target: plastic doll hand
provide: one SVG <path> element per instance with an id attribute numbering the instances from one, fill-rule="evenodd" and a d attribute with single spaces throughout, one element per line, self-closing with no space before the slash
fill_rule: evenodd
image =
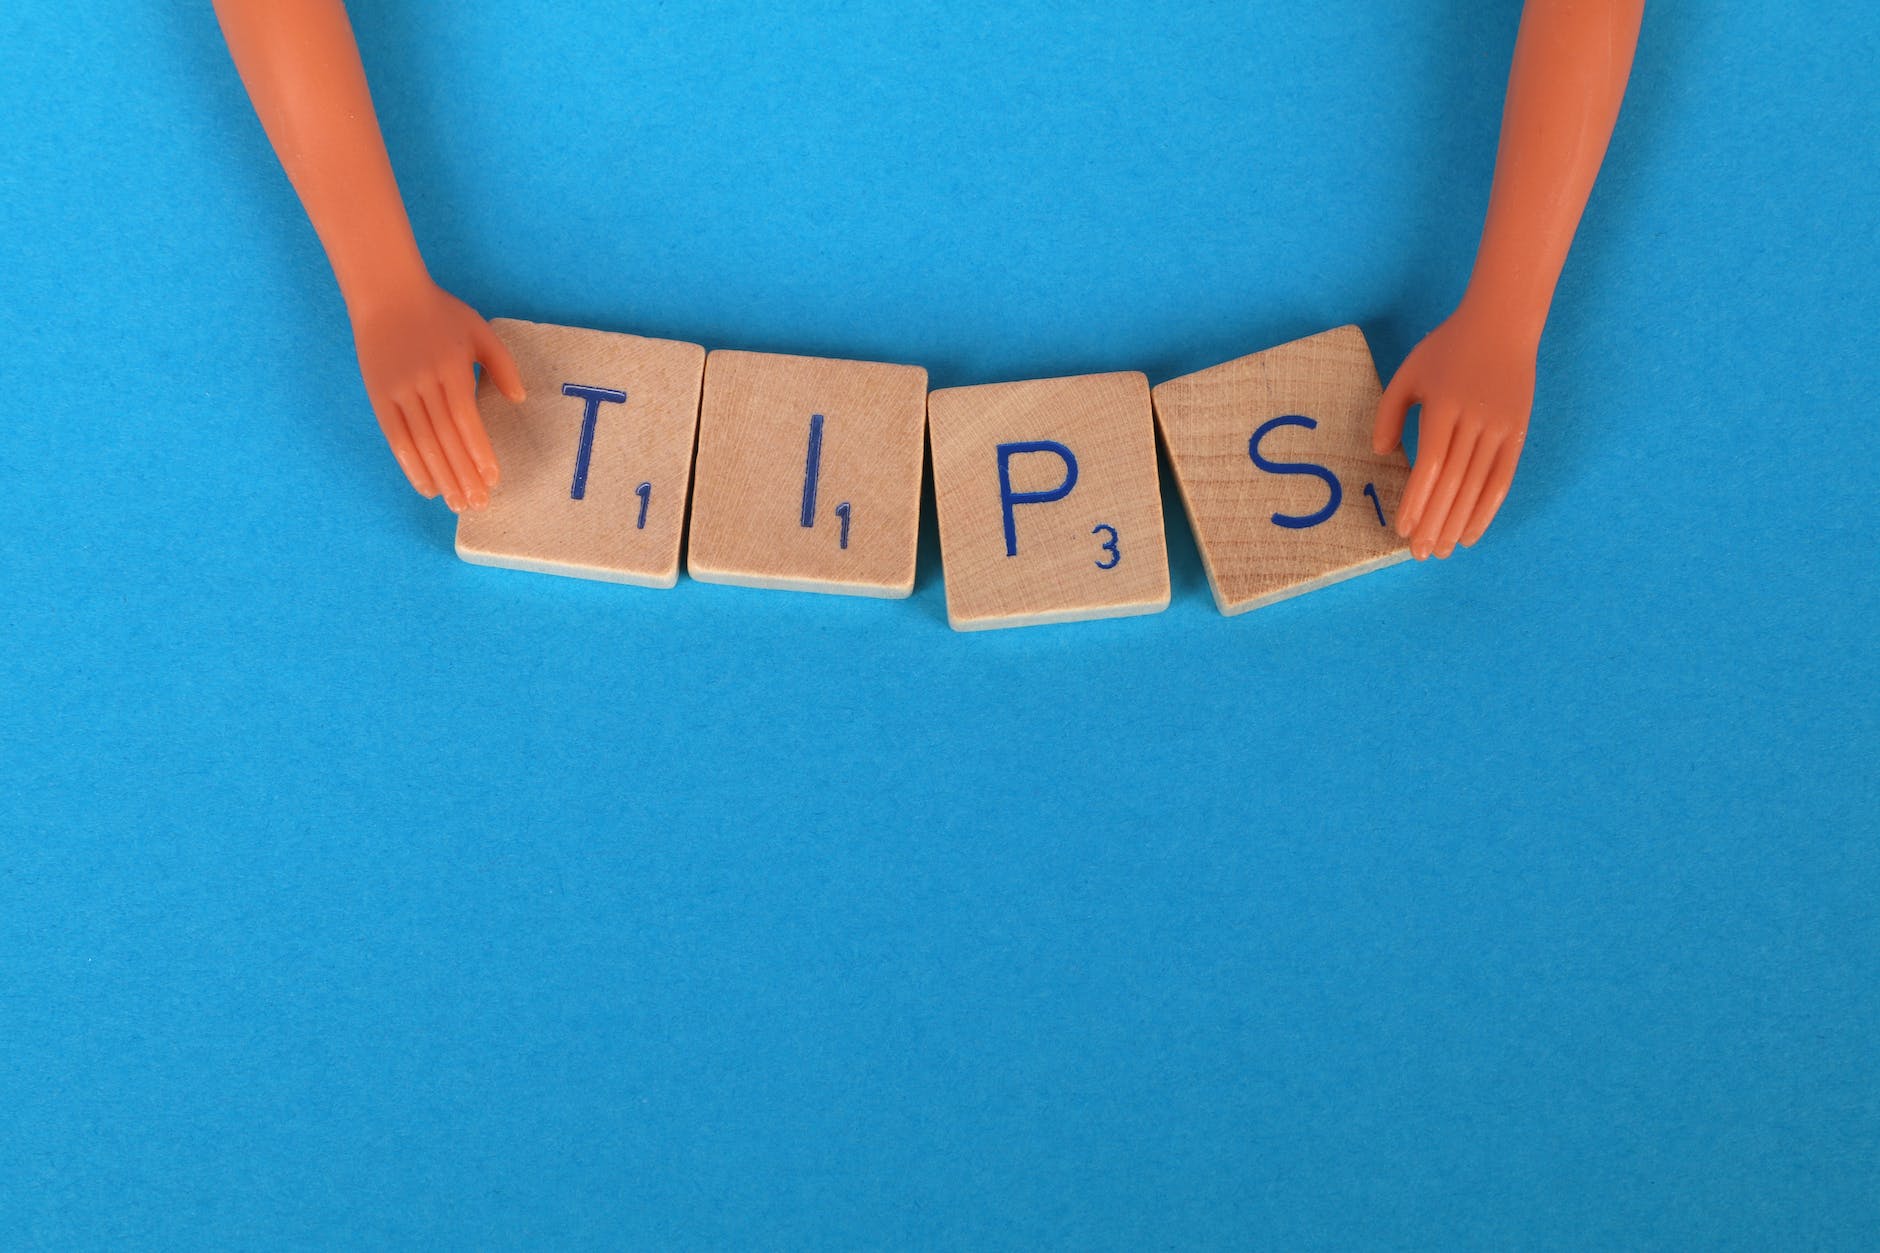
<path id="1" fill-rule="evenodd" d="M 1373 447 L 1380 455 L 1399 445 L 1409 408 L 1420 403 L 1419 452 L 1398 511 L 1396 532 L 1409 540 L 1415 558 L 1449 557 L 1458 543 L 1471 547 L 1487 528 L 1507 495 L 1526 436 L 1533 401 L 1537 342 L 1459 310 L 1426 337 L 1406 359 L 1381 399 L 1374 428 Z"/>
<path id="2" fill-rule="evenodd" d="M 499 466 L 476 407 L 474 365 L 479 362 L 509 400 L 520 402 L 525 395 L 515 361 L 480 316 L 462 302 L 428 281 L 409 293 L 352 312 L 358 360 L 370 401 L 389 445 L 412 486 L 426 498 L 441 494 L 452 510 L 484 508 L 499 479 Z"/>

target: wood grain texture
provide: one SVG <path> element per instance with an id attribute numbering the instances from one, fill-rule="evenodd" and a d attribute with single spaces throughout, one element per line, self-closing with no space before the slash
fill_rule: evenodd
<path id="1" fill-rule="evenodd" d="M 1141 373 L 1114 373 L 939 390 L 929 396 L 929 419 L 949 621 L 956 630 L 974 630 L 1156 613 L 1168 607 L 1170 591 L 1149 388 Z M 1077 472 L 1071 489 L 1058 500 L 1013 505 L 1009 540 L 999 469 L 999 446 L 1050 441 L 1071 452 Z M 1069 475 L 1060 451 L 1013 451 L 1006 456 L 1011 493 L 1055 494 Z"/>
<path id="2" fill-rule="evenodd" d="M 882 597 L 906 597 L 913 589 L 923 467 L 927 374 L 920 367 L 720 350 L 708 356 L 687 567 L 691 576 L 704 582 Z M 803 516 L 812 421 L 821 418 L 809 526 Z M 841 546 L 846 514 L 847 547 Z"/>
<path id="3" fill-rule="evenodd" d="M 1378 517 L 1393 518 L 1409 472 L 1402 449 L 1380 458 L 1370 449 L 1370 432 L 1382 390 L 1367 343 L 1357 326 L 1344 326 L 1161 384 L 1152 392 L 1156 417 L 1220 612 L 1236 614 L 1405 560 L 1409 545 Z M 1314 525 L 1288 527 L 1275 522 L 1275 515 L 1301 522 L 1324 512 L 1332 496 L 1331 486 L 1315 473 L 1262 470 L 1250 454 L 1250 443 L 1268 422 L 1295 415 L 1317 424 L 1312 430 L 1293 422 L 1272 427 L 1258 440 L 1261 457 L 1277 466 L 1316 465 L 1337 476 L 1340 500 L 1334 513 Z"/>
<path id="4" fill-rule="evenodd" d="M 476 400 L 503 474 L 487 509 L 459 514 L 455 547 L 460 558 L 473 563 L 654 587 L 672 587 L 677 581 L 705 356 L 700 345 L 564 326 L 496 318 L 490 325 L 515 357 L 528 397 L 521 406 L 508 402 L 484 376 Z M 625 393 L 625 402 L 598 405 L 581 498 L 573 496 L 586 404 L 582 397 L 563 394 L 565 384 Z"/>

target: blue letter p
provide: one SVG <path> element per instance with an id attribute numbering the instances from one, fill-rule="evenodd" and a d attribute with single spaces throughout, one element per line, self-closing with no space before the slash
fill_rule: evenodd
<path id="1" fill-rule="evenodd" d="M 1001 444 L 996 448 L 1007 557 L 1018 555 L 1014 511 L 1016 505 L 1049 503 L 1065 498 L 1075 486 L 1078 476 L 1077 462 L 1071 450 L 1057 441 L 1044 440 Z M 1026 453 L 1052 453 L 1061 458 L 1065 467 L 1065 475 L 1060 485 L 1049 490 L 1034 492 L 1013 492 L 1010 479 L 1010 460 L 1012 456 Z"/>

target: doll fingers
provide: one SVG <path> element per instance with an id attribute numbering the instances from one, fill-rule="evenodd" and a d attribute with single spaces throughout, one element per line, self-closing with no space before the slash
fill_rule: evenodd
<path id="1" fill-rule="evenodd" d="M 373 404 L 374 412 L 388 445 L 401 469 L 414 489 L 422 496 L 430 499 L 439 494 L 396 403 L 375 400 Z"/>
<path id="2" fill-rule="evenodd" d="M 436 484 L 446 503 L 454 511 L 460 511 L 463 505 L 463 493 L 439 443 L 421 399 L 414 393 L 400 402 L 400 410 L 432 481 Z"/>
<path id="3" fill-rule="evenodd" d="M 1429 557 L 1435 550 L 1437 537 L 1455 502 L 1481 434 L 1479 423 L 1467 421 L 1459 427 L 1440 474 L 1411 539 L 1412 554 L 1420 561 Z"/>
<path id="4" fill-rule="evenodd" d="M 420 399 L 429 417 L 438 442 L 462 490 L 465 503 L 472 509 L 481 509 L 489 503 L 487 489 L 463 443 L 444 401 L 442 391 L 434 380 L 428 380 L 420 389 Z"/>
<path id="5" fill-rule="evenodd" d="M 492 489 L 497 485 L 500 475 L 496 454 L 476 406 L 471 372 L 465 365 L 456 364 L 444 370 L 441 380 L 445 404 L 460 437 L 484 483 Z"/>
<path id="6" fill-rule="evenodd" d="M 1437 481 L 1444 467 L 1458 424 L 1455 410 L 1424 403 L 1420 425 L 1418 455 L 1408 480 L 1398 514 L 1396 529 L 1399 536 L 1407 539 L 1411 537 L 1425 513 Z"/>
<path id="7" fill-rule="evenodd" d="M 1501 447 L 1482 494 L 1461 537 L 1463 547 L 1472 547 L 1482 536 L 1495 517 L 1507 497 L 1522 449 L 1517 441 L 1509 441 Z"/>
<path id="8" fill-rule="evenodd" d="M 1373 451 L 1380 455 L 1386 454 L 1400 444 L 1409 409 L 1417 400 L 1411 361 L 1407 361 L 1395 373 L 1388 388 L 1383 393 L 1376 411 L 1372 440 Z"/>
<path id="9" fill-rule="evenodd" d="M 1467 524 L 1472 518 L 1500 449 L 1500 439 L 1485 435 L 1475 447 L 1460 489 L 1435 540 L 1435 554 L 1440 558 L 1447 558 L 1452 554 Z"/>
<path id="10" fill-rule="evenodd" d="M 501 393 L 513 403 L 520 403 L 527 397 L 519 371 L 511 354 L 487 324 L 479 322 L 472 332 L 476 357 Z"/>

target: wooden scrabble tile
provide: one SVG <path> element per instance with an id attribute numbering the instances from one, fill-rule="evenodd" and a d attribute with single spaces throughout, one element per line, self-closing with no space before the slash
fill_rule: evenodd
<path id="1" fill-rule="evenodd" d="M 1382 458 L 1370 449 L 1370 434 L 1382 388 L 1366 342 L 1357 326 L 1345 326 L 1164 383 L 1153 390 L 1156 416 L 1218 606 L 1223 614 L 1239 613 L 1405 560 L 1411 553 L 1389 525 L 1407 480 L 1408 464 L 1401 448 Z"/>
<path id="2" fill-rule="evenodd" d="M 480 564 L 668 588 L 676 584 L 705 357 L 699 345 L 571 327 L 498 319 L 490 324 L 516 359 L 529 398 L 513 406 L 484 378 L 476 398 L 503 475 L 486 510 L 460 513 L 455 548 L 462 559 Z"/>
<path id="3" fill-rule="evenodd" d="M 959 631 L 1154 613 L 1168 607 L 1170 592 L 1149 389 L 1143 373 L 1115 373 L 939 390 L 929 396 L 929 422 L 949 621 Z"/>
<path id="4" fill-rule="evenodd" d="M 719 350 L 707 358 L 688 563 L 690 575 L 705 582 L 883 597 L 905 597 L 913 590 L 926 420 L 926 371 L 920 367 Z"/>

